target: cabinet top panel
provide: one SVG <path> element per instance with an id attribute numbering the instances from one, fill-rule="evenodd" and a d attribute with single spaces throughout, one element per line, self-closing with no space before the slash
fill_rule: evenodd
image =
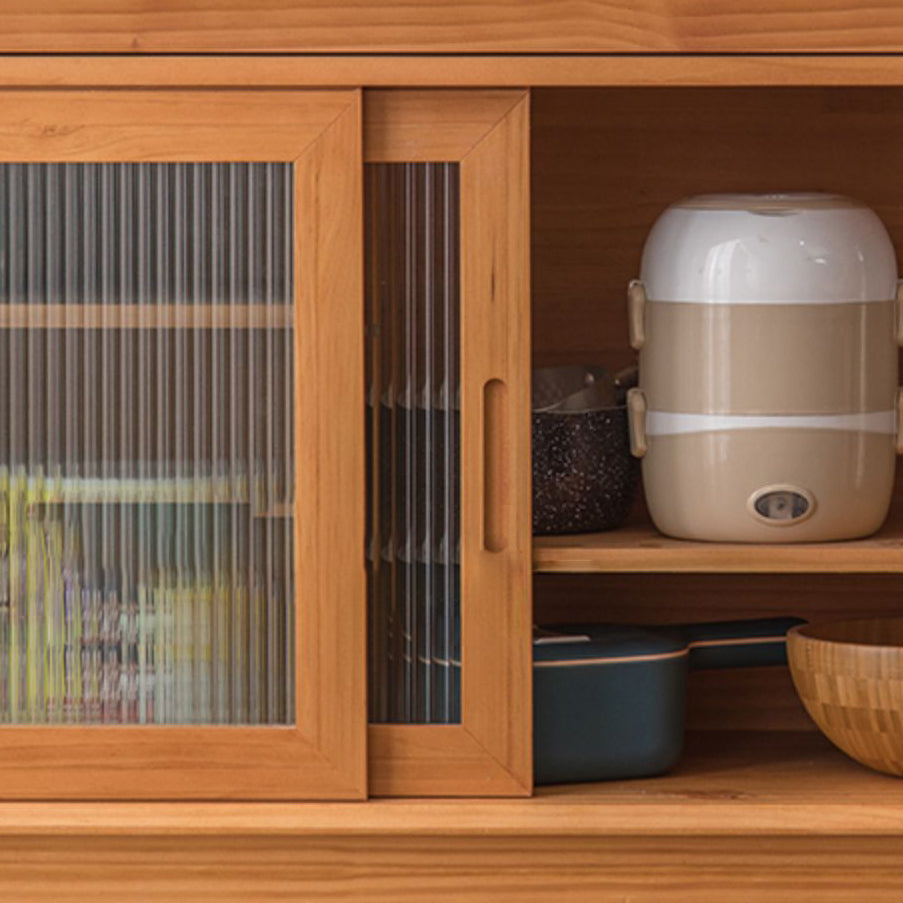
<path id="1" fill-rule="evenodd" d="M 858 0 L 834 0 L 821 4 L 789 4 L 784 0 L 739 0 L 715 5 L 708 0 L 565 0 L 553 4 L 542 0 L 436 0 L 405 4 L 376 0 L 364 4 L 341 0 L 175 0 L 161 5 L 138 0 L 6 0 L 0 13 L 0 52 L 100 52 L 133 53 L 192 52 L 527 53 L 748 52 L 863 52 L 896 51 L 903 47 L 903 8 L 896 4 L 868 4 Z"/>

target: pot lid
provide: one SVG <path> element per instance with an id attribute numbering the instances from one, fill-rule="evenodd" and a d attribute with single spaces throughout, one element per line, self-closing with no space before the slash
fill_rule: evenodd
<path id="1" fill-rule="evenodd" d="M 612 664 L 662 660 L 680 657 L 689 654 L 686 639 L 664 632 L 623 625 L 594 625 L 572 625 L 535 629 L 533 643 L 534 663 L 540 667 L 571 663 L 578 665 L 582 662 L 588 664 Z"/>

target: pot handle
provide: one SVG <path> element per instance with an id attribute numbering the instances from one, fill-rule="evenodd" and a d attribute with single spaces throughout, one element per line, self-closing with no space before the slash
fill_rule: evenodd
<path id="1" fill-rule="evenodd" d="M 689 654 L 689 667 L 696 670 L 741 667 L 750 667 L 786 664 L 786 634 L 789 629 L 806 622 L 794 616 L 779 618 L 752 619 L 680 625 L 673 629 L 688 642 Z"/>
<path id="2" fill-rule="evenodd" d="M 647 408 L 645 396 L 642 389 L 635 387 L 629 390 L 627 394 L 627 408 L 629 424 L 630 453 L 635 457 L 642 458 L 646 453 L 647 449 L 646 426 L 646 412 Z"/>
<path id="3" fill-rule="evenodd" d="M 641 350 L 645 343 L 645 316 L 646 296 L 644 284 L 638 279 L 632 279 L 628 287 L 628 314 L 629 340 L 631 347 L 635 350 Z"/>

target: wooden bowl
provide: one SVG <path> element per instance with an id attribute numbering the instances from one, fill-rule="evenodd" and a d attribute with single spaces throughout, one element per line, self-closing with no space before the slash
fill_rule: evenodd
<path id="1" fill-rule="evenodd" d="M 903 617 L 844 621 L 800 625 L 790 630 L 787 639 L 788 660 L 795 687 L 808 713 L 827 737 L 844 752 L 866 766 L 888 774 L 903 775 Z"/>

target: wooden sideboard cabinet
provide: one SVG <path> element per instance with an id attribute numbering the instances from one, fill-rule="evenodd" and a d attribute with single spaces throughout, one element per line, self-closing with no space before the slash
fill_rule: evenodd
<path id="1" fill-rule="evenodd" d="M 785 668 L 695 673 L 689 681 L 685 756 L 671 774 L 645 780 L 532 788 L 531 624 L 600 621 L 652 624 L 787 614 L 814 619 L 899 613 L 903 568 L 903 483 L 898 478 L 890 518 L 873 538 L 826 545 L 745 546 L 671 541 L 656 533 L 640 500 L 624 528 L 598 535 L 531 538 L 529 389 L 531 367 L 572 363 L 631 364 L 624 295 L 651 223 L 672 200 L 706 191 L 826 190 L 854 195 L 878 211 L 903 256 L 903 188 L 897 174 L 903 115 L 903 15 L 851 3 L 804 11 L 774 2 L 601 4 L 453 3 L 408 6 L 281 3 L 9 2 L 0 11 L 0 836 L 0 880 L 9 899 L 156 897 L 688 901 L 898 899 L 903 891 L 903 782 L 863 769 L 832 747 L 805 716 Z"/>

